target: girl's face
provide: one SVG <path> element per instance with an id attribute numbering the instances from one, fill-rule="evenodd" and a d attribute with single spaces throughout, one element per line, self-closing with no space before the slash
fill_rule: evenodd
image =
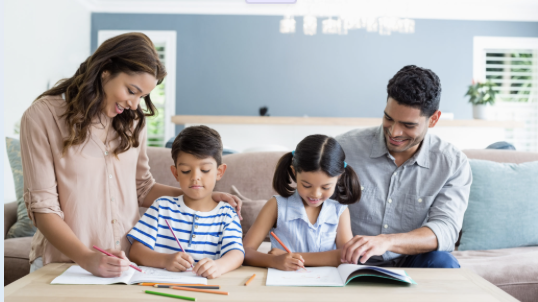
<path id="1" fill-rule="evenodd" d="M 156 87 L 157 79 L 151 74 L 143 72 L 130 75 L 122 72 L 113 77 L 112 78 L 108 71 L 104 71 L 102 74 L 102 81 L 105 94 L 105 107 L 104 112 L 108 117 L 113 118 L 117 115 L 122 113 L 126 110 L 136 110 L 142 98 L 146 96 Z"/>
<path id="2" fill-rule="evenodd" d="M 338 180 L 338 176 L 332 177 L 328 176 L 325 172 L 319 171 L 314 172 L 307 172 L 295 173 L 297 182 L 297 190 L 302 199 L 304 204 L 308 206 L 315 207 L 321 206 L 324 201 L 333 195 Z"/>

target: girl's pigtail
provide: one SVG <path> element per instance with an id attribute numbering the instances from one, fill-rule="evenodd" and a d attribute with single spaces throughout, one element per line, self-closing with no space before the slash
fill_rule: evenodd
<path id="1" fill-rule="evenodd" d="M 291 152 L 290 152 L 283 155 L 280 159 L 276 167 L 273 179 L 273 187 L 276 192 L 281 196 L 285 197 L 289 197 L 295 193 L 295 188 L 291 187 L 292 180 L 296 181 L 291 167 L 293 160 L 293 156 Z"/>
<path id="2" fill-rule="evenodd" d="M 337 188 L 335 189 L 334 198 L 337 201 L 342 204 L 352 204 L 360 200 L 361 196 L 361 186 L 358 177 L 353 169 L 349 164 L 344 170 L 344 173 L 340 177 L 337 184 Z"/>

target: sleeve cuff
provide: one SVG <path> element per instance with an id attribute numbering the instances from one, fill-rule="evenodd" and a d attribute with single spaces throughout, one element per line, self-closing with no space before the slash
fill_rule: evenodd
<path id="1" fill-rule="evenodd" d="M 449 242 L 451 241 L 448 237 L 445 232 L 446 225 L 442 222 L 438 221 L 428 221 L 424 226 L 430 228 L 437 238 L 438 245 L 437 250 L 440 251 L 452 252 L 454 250 L 455 246 L 455 242 Z"/>
<path id="2" fill-rule="evenodd" d="M 57 214 L 63 221 L 64 217 L 64 214 L 60 207 L 56 193 L 53 193 L 49 190 L 36 191 L 32 192 L 28 189 L 27 189 L 23 196 L 27 210 L 28 215 L 29 219 L 33 222 L 34 226 L 38 227 L 37 226 L 34 213 L 52 213 Z M 50 197 L 45 199 L 44 197 Z"/>

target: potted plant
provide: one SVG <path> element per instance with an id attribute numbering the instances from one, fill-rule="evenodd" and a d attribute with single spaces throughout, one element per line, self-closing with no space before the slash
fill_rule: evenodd
<path id="1" fill-rule="evenodd" d="M 473 106 L 473 118 L 478 119 L 482 119 L 486 120 L 491 118 L 490 109 L 489 107 L 495 103 L 496 93 L 494 89 L 495 85 L 488 81 L 483 83 L 479 82 L 475 83 L 473 79 L 473 83 L 469 87 L 467 92 L 464 96 L 470 96 L 469 101 Z"/>

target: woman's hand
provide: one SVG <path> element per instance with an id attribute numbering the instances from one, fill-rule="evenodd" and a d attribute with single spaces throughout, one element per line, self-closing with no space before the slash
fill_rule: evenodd
<path id="1" fill-rule="evenodd" d="M 223 201 L 229 203 L 232 207 L 236 209 L 236 212 L 240 220 L 242 220 L 241 212 L 242 200 L 238 197 L 234 195 L 226 193 L 220 192 L 213 192 L 212 195 L 212 199 L 217 202 Z"/>
<path id="2" fill-rule="evenodd" d="M 273 257 L 273 263 L 272 267 L 280 270 L 289 271 L 294 271 L 299 269 L 304 268 L 304 260 L 302 256 L 298 254 L 290 253 L 286 253 L 281 255 Z"/>
<path id="3" fill-rule="evenodd" d="M 178 253 L 171 254 L 167 254 L 166 253 L 165 264 L 164 268 L 169 271 L 176 272 L 181 272 L 185 271 L 190 268 L 194 261 L 192 257 L 189 254 L 181 252 L 176 252 Z"/>
<path id="4" fill-rule="evenodd" d="M 287 252 L 278 248 L 272 248 L 268 253 L 269 255 L 273 255 L 277 256 L 282 255 L 287 253 Z"/>
<path id="5" fill-rule="evenodd" d="M 205 259 L 200 260 L 195 266 L 193 271 L 196 275 L 204 277 L 209 279 L 213 279 L 218 277 L 221 276 L 221 271 L 219 266 L 217 262 L 208 258 L 203 258 Z"/>
<path id="6" fill-rule="evenodd" d="M 110 256 L 105 255 L 99 252 L 91 252 L 88 257 L 86 257 L 84 263 L 79 263 L 81 267 L 88 271 L 94 275 L 100 277 L 109 278 L 116 277 L 120 277 L 123 272 L 129 269 L 130 262 L 123 251 L 113 250 L 108 250 L 106 251 L 121 258 L 120 259 Z"/>

